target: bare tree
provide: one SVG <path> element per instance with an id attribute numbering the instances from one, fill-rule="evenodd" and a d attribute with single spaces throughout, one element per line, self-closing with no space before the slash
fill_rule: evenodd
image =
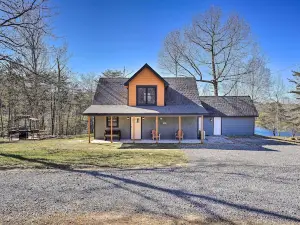
<path id="1" fill-rule="evenodd" d="M 46 85 L 47 81 L 48 61 L 48 52 L 47 47 L 44 41 L 45 37 L 45 32 L 41 30 L 33 30 L 28 28 L 24 28 L 20 33 L 22 41 L 24 45 L 19 52 L 19 63 L 12 62 L 19 68 L 18 76 L 19 74 L 19 81 L 22 85 L 24 95 L 25 94 L 26 98 L 29 108 L 27 109 L 34 117 L 38 118 L 42 110 L 42 101 L 45 100 L 45 93 L 48 88 Z M 21 64 L 27 66 L 20 66 Z"/>
<path id="2" fill-rule="evenodd" d="M 279 134 L 280 137 L 280 131 L 282 131 L 284 127 L 283 124 L 286 118 L 286 112 L 284 109 L 284 104 L 286 99 L 287 101 L 287 97 L 286 95 L 288 92 L 284 83 L 280 75 L 277 78 L 276 76 L 272 82 L 272 86 L 270 94 L 271 104 L 272 102 L 274 107 L 270 109 L 271 115 L 272 113 L 274 118 L 275 124 L 275 128 Z"/>
<path id="3" fill-rule="evenodd" d="M 12 60 L 13 54 L 19 51 L 25 44 L 24 39 L 20 37 L 20 31 L 24 29 L 34 31 L 41 30 L 45 29 L 45 24 L 41 22 L 47 14 L 46 0 L 1 0 L 0 3 L 0 60 L 4 60 L 8 61 Z"/>
<path id="4" fill-rule="evenodd" d="M 57 124 L 58 131 L 58 135 L 62 135 L 63 133 L 64 127 L 64 123 L 62 122 L 63 118 L 63 114 L 65 105 L 64 103 L 68 100 L 68 86 L 67 88 L 68 82 L 67 83 L 68 77 L 68 75 L 69 71 L 67 66 L 68 64 L 68 60 L 69 58 L 67 54 L 67 46 L 65 43 L 62 47 L 58 48 L 54 48 L 55 68 L 54 72 L 56 80 L 54 83 L 55 85 L 55 90 L 56 88 L 55 94 L 54 101 L 56 101 L 55 105 L 57 105 L 54 110 L 56 111 L 58 126 Z"/>
<path id="5" fill-rule="evenodd" d="M 266 63 L 261 56 L 253 57 L 248 63 L 248 68 L 249 72 L 246 76 L 237 77 L 223 85 L 223 89 L 226 94 L 241 95 L 246 95 L 252 98 L 254 102 L 262 102 L 270 100 L 269 97 L 269 93 L 272 85 L 271 74 L 270 69 L 266 67 Z"/>
<path id="6" fill-rule="evenodd" d="M 96 73 L 89 73 L 85 74 L 81 74 L 80 76 L 80 79 L 79 84 L 81 89 L 85 91 L 88 95 L 89 101 L 89 102 L 91 105 L 93 101 L 94 93 L 95 93 L 98 81 L 98 75 L 97 77 Z"/>
<path id="7" fill-rule="evenodd" d="M 198 81 L 207 83 L 213 86 L 214 90 L 214 95 L 219 95 L 219 84 L 223 82 L 229 81 L 249 73 L 250 69 L 247 63 L 250 57 L 248 52 L 251 47 L 250 34 L 249 26 L 237 15 L 231 15 L 226 21 L 222 17 L 222 13 L 220 9 L 212 6 L 208 11 L 195 17 L 191 25 L 182 31 L 173 31 L 166 37 L 162 51 L 160 55 L 159 63 L 163 68 L 176 75 L 180 72 L 180 75 L 190 76 L 194 76 Z"/>

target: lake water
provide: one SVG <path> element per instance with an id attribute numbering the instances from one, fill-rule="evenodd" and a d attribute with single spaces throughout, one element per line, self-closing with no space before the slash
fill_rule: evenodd
<path id="1" fill-rule="evenodd" d="M 259 127 L 255 127 L 255 134 L 266 136 L 273 136 L 273 132 L 270 130 L 263 128 Z M 280 132 L 280 136 L 287 137 L 291 137 L 292 135 L 292 133 L 288 131 L 283 131 L 285 132 Z M 297 133 L 296 136 L 300 136 L 300 133 Z"/>

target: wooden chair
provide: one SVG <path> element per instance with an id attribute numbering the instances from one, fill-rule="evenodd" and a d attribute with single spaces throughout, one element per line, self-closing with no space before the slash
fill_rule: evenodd
<path id="1" fill-rule="evenodd" d="M 175 134 L 175 139 L 179 139 L 179 137 L 182 141 L 183 140 L 184 134 L 183 130 L 177 130 L 177 132 Z"/>
<path id="2" fill-rule="evenodd" d="M 152 136 L 152 140 L 154 140 L 158 138 L 159 141 L 160 139 L 160 132 L 156 137 L 156 130 L 152 130 L 151 132 Z"/>

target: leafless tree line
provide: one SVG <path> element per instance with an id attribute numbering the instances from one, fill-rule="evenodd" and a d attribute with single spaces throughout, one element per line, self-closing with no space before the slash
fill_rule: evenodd
<path id="1" fill-rule="evenodd" d="M 195 17 L 190 25 L 180 30 L 172 31 L 166 38 L 158 60 L 161 67 L 176 76 L 193 76 L 200 82 L 209 85 L 213 90 L 214 96 L 231 94 L 240 90 L 239 85 L 247 85 L 253 98 L 256 97 L 257 93 L 263 90 L 261 83 L 257 83 L 257 77 L 260 76 L 267 82 L 270 74 L 266 67 L 266 62 L 259 52 L 256 44 L 252 41 L 250 29 L 249 25 L 238 15 L 231 15 L 225 21 L 222 15 L 222 10 L 216 7 L 211 7 L 208 11 Z"/>
<path id="2" fill-rule="evenodd" d="M 260 113 L 258 124 L 265 128 L 278 131 L 283 130 L 300 130 L 299 115 L 299 111 L 293 109 L 297 103 L 294 101 L 290 101 L 291 96 L 287 96 L 289 91 L 281 78 L 272 76 L 270 69 L 267 66 L 267 61 L 257 45 L 253 40 L 249 25 L 238 15 L 234 14 L 226 18 L 223 17 L 221 9 L 213 7 L 193 18 L 192 22 L 184 28 L 170 32 L 165 39 L 159 57 L 159 64 L 163 70 L 176 76 L 193 76 L 199 83 L 201 95 L 234 95 L 238 96 L 245 95 L 250 96 L 258 106 Z M 291 81 L 295 84 L 295 80 Z M 298 115 L 294 112 L 298 111 Z"/>
<path id="3" fill-rule="evenodd" d="M 56 135 L 65 135 L 82 133 L 86 128 L 86 119 L 82 116 L 82 112 L 91 102 L 96 83 L 94 74 L 79 75 L 72 72 L 68 65 L 69 56 L 66 44 L 59 47 L 54 47 L 50 46 L 45 42 L 46 38 L 52 35 L 48 19 L 51 15 L 51 10 L 46 0 L 18 0 L 14 1 L 6 0 L 0 1 L 0 94 L 0 134 L 3 135 L 10 129 L 16 125 L 16 119 L 18 115 L 29 115 L 40 120 L 40 129 L 49 134 Z"/>

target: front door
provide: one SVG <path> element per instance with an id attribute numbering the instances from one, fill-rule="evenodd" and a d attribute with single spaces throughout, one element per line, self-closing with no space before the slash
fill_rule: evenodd
<path id="1" fill-rule="evenodd" d="M 131 117 L 131 139 L 141 139 L 141 117 Z M 135 120 L 135 124 L 134 135 L 133 134 L 133 123 Z"/>
<path id="2" fill-rule="evenodd" d="M 221 135 L 221 117 L 214 117 L 214 135 Z"/>

